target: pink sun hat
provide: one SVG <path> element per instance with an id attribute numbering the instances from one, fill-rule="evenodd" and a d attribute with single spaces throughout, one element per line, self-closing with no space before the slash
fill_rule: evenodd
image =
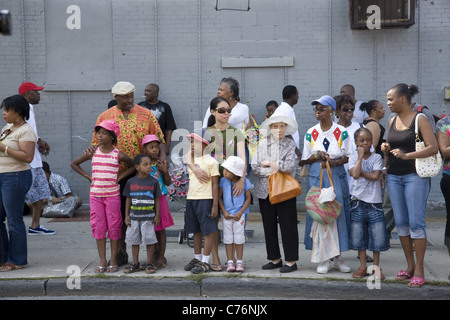
<path id="1" fill-rule="evenodd" d="M 101 124 L 96 125 L 94 129 L 96 130 L 99 127 L 101 127 L 109 131 L 110 131 L 114 132 L 117 137 L 120 135 L 120 130 L 119 126 L 115 121 L 111 120 L 105 120 L 100 123 Z"/>
<path id="2" fill-rule="evenodd" d="M 155 141 L 159 142 L 160 144 L 161 142 L 156 135 L 152 134 L 148 135 L 147 135 L 143 138 L 142 142 L 142 146 L 143 146 L 148 143 Z"/>

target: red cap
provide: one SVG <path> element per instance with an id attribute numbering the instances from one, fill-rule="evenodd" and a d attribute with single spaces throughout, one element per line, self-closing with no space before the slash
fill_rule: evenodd
<path id="1" fill-rule="evenodd" d="M 25 82 L 21 84 L 18 90 L 19 94 L 22 95 L 31 90 L 34 90 L 39 91 L 44 89 L 44 87 L 40 87 L 34 84 L 34 83 L 29 82 Z"/>

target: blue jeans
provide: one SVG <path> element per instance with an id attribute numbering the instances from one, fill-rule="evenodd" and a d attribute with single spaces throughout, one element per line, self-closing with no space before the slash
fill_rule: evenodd
<path id="1" fill-rule="evenodd" d="M 395 222 L 399 236 L 411 236 L 412 239 L 423 239 L 427 237 L 425 218 L 425 213 L 426 203 L 430 188 L 430 178 L 422 178 L 414 173 L 413 174 L 401 175 L 403 176 L 388 174 L 386 183 L 391 201 Z"/>
<path id="2" fill-rule="evenodd" d="M 25 197 L 32 184 L 32 175 L 31 170 L 6 173 L 0 173 L 0 263 L 9 262 L 18 265 L 27 265 L 27 245 L 26 230 L 23 218 L 23 214 Z M 5 219 L 7 219 L 8 231 L 5 224 Z"/>
<path id="3" fill-rule="evenodd" d="M 389 250 L 386 226 L 383 209 L 381 203 L 377 204 L 367 203 L 363 201 L 357 200 L 351 202 L 351 227 L 350 238 L 351 248 L 354 250 L 369 250 L 375 252 L 379 252 Z"/>

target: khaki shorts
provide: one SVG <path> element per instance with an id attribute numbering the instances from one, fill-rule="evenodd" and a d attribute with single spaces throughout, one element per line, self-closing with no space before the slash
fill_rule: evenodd
<path id="1" fill-rule="evenodd" d="M 134 245 L 150 245 L 158 243 L 156 235 L 154 228 L 153 221 L 151 220 L 139 221 L 135 220 L 131 220 L 131 226 L 127 226 L 125 241 L 127 244 Z"/>

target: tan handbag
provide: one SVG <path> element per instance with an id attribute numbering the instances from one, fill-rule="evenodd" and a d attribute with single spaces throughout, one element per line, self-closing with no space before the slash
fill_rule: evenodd
<path id="1" fill-rule="evenodd" d="M 289 173 L 285 173 L 277 171 L 277 172 L 270 174 L 268 180 L 269 200 L 272 204 L 276 204 L 293 198 L 301 194 L 302 191 L 301 186 Z"/>

